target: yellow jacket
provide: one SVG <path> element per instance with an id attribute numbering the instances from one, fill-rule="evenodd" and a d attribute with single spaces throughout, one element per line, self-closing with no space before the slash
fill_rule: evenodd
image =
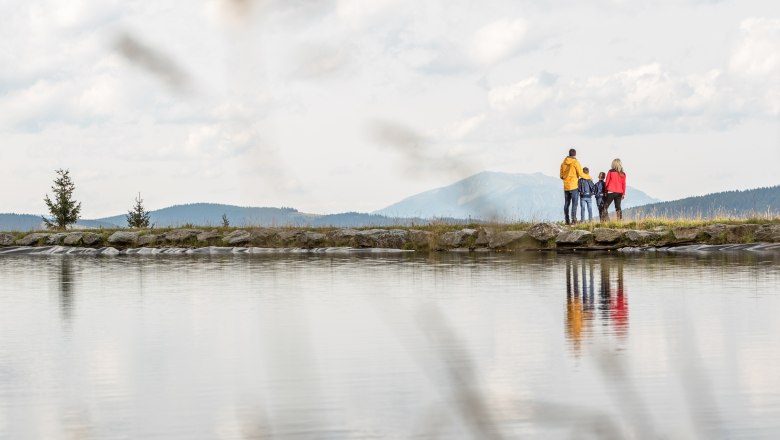
<path id="1" fill-rule="evenodd" d="M 585 176 L 585 175 L 579 162 L 576 158 L 570 156 L 566 157 L 561 165 L 560 172 L 560 177 L 563 181 L 564 187 L 564 191 L 570 191 L 578 188 L 578 179 Z"/>

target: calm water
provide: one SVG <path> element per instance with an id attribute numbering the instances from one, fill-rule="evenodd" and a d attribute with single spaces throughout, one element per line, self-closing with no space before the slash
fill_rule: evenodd
<path id="1" fill-rule="evenodd" d="M 0 439 L 222 439 L 267 438 L 297 439 L 430 438 L 780 438 L 780 254 L 641 255 L 528 253 L 517 255 L 393 255 L 379 256 L 269 255 L 144 257 L 0 256 Z"/>

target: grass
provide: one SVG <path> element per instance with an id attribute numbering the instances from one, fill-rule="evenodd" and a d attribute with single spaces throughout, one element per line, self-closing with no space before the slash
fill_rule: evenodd
<path id="1" fill-rule="evenodd" d="M 203 231 L 214 231 L 225 234 L 238 230 L 269 229 L 280 231 L 307 231 L 325 233 L 340 229 L 352 229 L 359 230 L 382 229 L 419 230 L 431 232 L 437 235 L 464 229 L 493 229 L 499 231 L 526 231 L 539 222 L 522 221 L 518 222 L 490 222 L 450 223 L 443 221 L 434 221 L 426 225 L 398 225 L 349 227 L 323 226 L 312 227 L 287 225 L 269 226 L 250 225 L 240 226 L 201 226 L 188 223 L 177 227 L 159 227 L 134 229 L 128 228 L 94 228 L 72 229 L 65 231 L 39 230 L 3 232 L 11 235 L 17 238 L 21 238 L 31 233 L 88 232 L 98 233 L 106 238 L 115 232 L 140 232 L 142 236 L 146 233 L 159 235 L 178 229 L 193 229 Z M 702 218 L 682 218 L 648 217 L 637 219 L 628 219 L 622 222 L 614 220 L 604 223 L 597 221 L 581 223 L 571 226 L 572 229 L 585 230 L 591 231 L 597 228 L 630 229 L 649 230 L 659 227 L 671 229 L 681 227 L 701 227 L 718 224 L 729 225 L 758 224 L 780 224 L 780 217 L 764 216 L 755 216 L 747 218 L 723 217 L 706 219 Z M 563 226 L 562 221 L 552 222 Z"/>

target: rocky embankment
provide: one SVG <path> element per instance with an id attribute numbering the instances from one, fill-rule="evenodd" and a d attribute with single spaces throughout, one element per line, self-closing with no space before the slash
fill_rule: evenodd
<path id="1" fill-rule="evenodd" d="M 700 227 L 659 227 L 649 230 L 596 228 L 591 231 L 571 228 L 551 223 L 539 223 L 524 231 L 498 227 L 465 228 L 458 230 L 436 231 L 417 229 L 339 229 L 312 231 L 303 229 L 277 228 L 240 229 L 229 231 L 194 229 L 177 229 L 159 233 L 153 230 L 145 231 L 32 233 L 20 237 L 5 233 L 0 234 L 0 248 L 37 247 L 75 247 L 85 249 L 100 249 L 107 253 L 151 253 L 138 251 L 128 252 L 129 249 L 199 249 L 208 248 L 259 249 L 291 249 L 306 250 L 344 248 L 355 249 L 386 249 L 432 251 L 465 251 L 576 250 L 592 250 L 665 248 L 702 244 L 713 245 L 759 243 L 780 243 L 780 224 L 744 224 L 734 225 L 716 224 Z"/>

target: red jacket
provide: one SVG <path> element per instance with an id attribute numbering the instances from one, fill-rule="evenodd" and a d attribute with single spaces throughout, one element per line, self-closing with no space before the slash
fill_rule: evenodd
<path id="1" fill-rule="evenodd" d="M 625 173 L 621 174 L 614 170 L 610 170 L 607 174 L 605 181 L 605 190 L 608 192 L 613 192 L 623 194 L 625 195 L 626 189 L 626 177 Z"/>

